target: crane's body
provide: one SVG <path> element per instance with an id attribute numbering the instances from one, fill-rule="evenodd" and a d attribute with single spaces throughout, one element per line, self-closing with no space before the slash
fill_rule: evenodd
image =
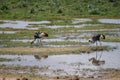
<path id="1" fill-rule="evenodd" d="M 98 46 L 97 48 L 98 45 L 97 42 L 101 43 L 100 44 L 100 46 L 102 46 L 101 42 L 104 38 L 105 40 L 105 35 L 101 34 L 97 34 L 93 36 L 89 39 L 89 42 L 94 43 L 96 43 L 96 49 L 97 51 Z M 98 56 L 96 51 L 96 59 L 94 58 L 92 58 L 94 64 L 95 63 L 101 63 L 99 61 L 97 62 L 97 58 Z M 101 52 L 100 57 L 98 60 L 101 58 L 102 54 Z"/>
<path id="2" fill-rule="evenodd" d="M 89 42 L 94 43 L 98 41 L 100 41 L 104 39 L 105 39 L 105 35 L 101 34 L 98 34 L 94 35 L 90 40 L 89 38 Z"/>
<path id="3" fill-rule="evenodd" d="M 37 38 L 38 40 L 38 42 L 40 42 L 42 46 L 41 38 L 46 37 L 48 37 L 48 34 L 44 32 L 36 32 L 34 35 L 34 40 L 31 41 L 31 45 L 32 44 L 36 41 Z"/>

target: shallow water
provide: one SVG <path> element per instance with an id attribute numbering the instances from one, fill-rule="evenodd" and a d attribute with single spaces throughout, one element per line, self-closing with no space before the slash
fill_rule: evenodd
<path id="1" fill-rule="evenodd" d="M 2 24 L 0 24 L 0 27 L 4 28 L 9 27 L 9 28 L 17 28 L 17 29 L 29 29 L 29 30 L 38 30 L 38 28 L 29 28 L 27 26 L 31 26 L 31 25 L 41 25 L 42 24 L 43 25 L 43 24 L 50 24 L 51 22 L 50 21 L 38 21 L 38 22 L 36 21 L 36 22 L 28 22 L 28 21 L 12 21 L 12 20 L 3 20 L 3 22 L 6 22 Z M 56 29 L 56 28 L 75 27 L 76 28 L 84 27 L 84 26 L 99 26 L 100 24 L 80 24 L 80 25 L 74 25 L 74 26 L 56 26 L 56 25 L 53 25 L 53 26 L 42 26 L 46 28 L 53 28 L 53 29 Z M 2 21 L 2 20 L 1 20 Z M 40 27 L 39 28 L 40 28 Z M 41 28 L 42 28 L 42 27 Z"/>
<path id="2" fill-rule="evenodd" d="M 99 22 L 106 23 L 119 24 L 120 24 L 120 19 L 98 19 Z"/>
<path id="3" fill-rule="evenodd" d="M 50 24 L 52 22 L 48 21 L 38 21 L 34 22 L 30 21 L 32 22 L 28 21 L 30 22 L 26 21 L 19 21 L 5 20 L 0 20 L 1 21 L 6 22 L 2 24 L 0 24 L 0 27 L 4 28 L 8 27 L 13 28 L 23 29 L 27 28 L 28 25 L 37 24 L 37 25 L 42 24 Z M 30 27 L 30 29 L 31 29 L 31 28 Z"/>
<path id="4" fill-rule="evenodd" d="M 68 26 L 70 25 L 64 26 L 60 26 L 56 25 L 52 26 L 45 26 L 45 28 L 50 28 L 54 29 L 61 28 L 66 28 L 70 27 L 79 28 L 87 26 L 100 26 L 100 24 L 80 24 L 80 25 Z"/>
<path id="5" fill-rule="evenodd" d="M 37 22 L 33 21 L 29 22 L 31 21 L 21 21 L 15 20 L 17 21 L 7 20 L 0 20 L 1 21 L 6 22 L 2 24 L 0 24 L 1 29 L 2 28 L 6 28 L 7 27 L 12 28 L 25 29 L 36 30 L 39 28 L 27 28 L 27 26 L 36 25 L 40 25 L 43 24 L 41 25 L 45 24 L 43 25 L 48 24 L 52 23 L 49 21 L 35 21 Z M 54 28 L 52 29 L 60 28 L 69 27 L 73 27 L 78 28 L 86 26 L 98 26 L 101 24 L 79 24 L 81 25 L 67 26 L 55 26 L 57 25 L 51 26 L 45 26 L 43 27 L 50 28 Z M 106 23 L 120 24 L 120 19 L 98 19 L 99 22 Z M 86 18 L 77 18 L 73 20 L 72 23 L 73 24 L 75 24 L 81 22 L 85 22 L 92 21 L 92 19 Z"/>
<path id="6" fill-rule="evenodd" d="M 0 31 L 0 34 L 14 34 L 18 31 Z"/>
<path id="7" fill-rule="evenodd" d="M 61 42 L 64 41 L 62 42 L 66 41 L 64 42 L 68 41 L 79 42 L 87 42 L 87 40 L 85 39 L 73 39 L 69 40 L 68 38 L 68 40 L 62 39 L 52 38 L 54 39 L 43 39 L 41 40 L 44 47 L 69 47 L 76 46 L 80 46 L 80 44 L 65 44 L 61 45 L 53 44 L 47 44 L 50 42 Z M 28 43 L 29 45 L 29 40 L 27 39 L 14 39 L 10 41 L 17 42 L 21 42 Z M 34 43 L 34 44 L 38 45 L 37 39 Z M 3 47 L 7 45 L 5 45 L 0 45 L 0 47 Z M 82 45 L 82 44 L 81 43 L 81 45 Z M 83 45 L 84 45 L 84 44 L 83 43 Z M 35 47 L 35 46 L 34 45 L 34 47 Z"/>
<path id="8" fill-rule="evenodd" d="M 72 24 L 75 24 L 85 22 L 92 21 L 92 19 L 86 18 L 74 18 L 76 19 L 72 20 Z"/>
<path id="9" fill-rule="evenodd" d="M 38 59 L 37 59 L 33 56 L 35 55 L 0 55 L 0 58 L 7 58 L 14 59 L 14 61 L 4 62 L 0 62 L 1 66 L 3 64 L 7 65 L 18 66 L 16 65 L 23 66 L 33 66 L 44 67 L 48 67 L 48 69 L 46 70 L 40 71 L 39 70 L 37 74 L 48 74 L 46 75 L 51 76 L 51 72 L 52 73 L 53 73 L 52 75 L 56 75 L 58 74 L 52 72 L 54 71 L 58 71 L 58 72 L 62 77 L 63 73 L 65 75 L 71 75 L 76 74 L 81 75 L 84 73 L 78 73 L 87 69 L 91 70 L 95 70 L 111 68 L 120 69 L 120 43 L 114 43 L 112 44 L 106 43 L 106 45 L 115 46 L 117 46 L 117 49 L 109 51 L 103 51 L 97 52 L 98 57 L 99 59 L 101 52 L 102 54 L 102 56 L 100 60 L 104 60 L 105 62 L 105 64 L 98 66 L 93 65 L 90 61 L 89 63 L 89 59 L 96 56 L 96 52 L 95 52 L 88 54 L 72 54 L 56 55 L 52 55 L 47 57 L 49 58 L 43 59 L 44 58 Z M 87 71 L 86 74 L 88 73 Z M 57 70 L 61 70 L 59 71 Z"/>

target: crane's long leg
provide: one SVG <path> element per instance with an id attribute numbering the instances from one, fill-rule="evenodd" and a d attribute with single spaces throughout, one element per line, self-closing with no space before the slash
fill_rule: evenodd
<path id="1" fill-rule="evenodd" d="M 42 42 L 40 38 L 40 44 L 42 47 Z"/>
<path id="2" fill-rule="evenodd" d="M 41 39 L 38 39 L 38 45 L 41 46 Z"/>
<path id="3" fill-rule="evenodd" d="M 39 39 L 37 39 L 37 45 L 39 45 Z"/>
<path id="4" fill-rule="evenodd" d="M 100 42 L 99 40 L 100 46 L 101 48 L 102 45 L 101 40 Z"/>
<path id="5" fill-rule="evenodd" d="M 96 41 L 96 61 L 97 59 L 97 45 L 98 45 Z"/>
<path id="6" fill-rule="evenodd" d="M 97 41 L 96 40 L 96 49 L 98 45 Z"/>

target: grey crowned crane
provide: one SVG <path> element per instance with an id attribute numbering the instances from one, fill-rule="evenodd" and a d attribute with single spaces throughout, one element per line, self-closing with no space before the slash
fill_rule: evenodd
<path id="1" fill-rule="evenodd" d="M 101 45 L 101 41 L 104 39 L 105 39 L 105 35 L 101 34 L 98 34 L 94 35 L 91 39 L 90 37 L 89 42 L 94 43 L 96 43 L 96 47 L 97 45 L 97 41 L 99 41 L 100 43 L 100 47 Z"/>
<path id="2" fill-rule="evenodd" d="M 98 34 L 94 35 L 90 40 L 89 38 L 89 42 L 94 43 L 96 43 L 96 48 L 97 49 L 98 44 L 97 43 L 98 41 L 100 44 L 100 46 L 102 46 L 101 42 L 104 38 L 105 40 L 105 35 L 101 34 Z M 96 50 L 96 59 L 97 62 L 97 56 L 98 58 L 97 52 Z M 101 51 L 100 58 L 98 60 L 101 58 L 102 54 L 102 53 Z M 95 58 L 92 59 L 94 63 L 95 59 Z"/>
<path id="3" fill-rule="evenodd" d="M 48 37 L 48 33 L 42 32 L 36 32 L 34 35 L 34 39 L 29 43 L 33 44 L 37 39 L 39 44 L 40 42 L 42 46 L 41 38 L 46 37 Z"/>

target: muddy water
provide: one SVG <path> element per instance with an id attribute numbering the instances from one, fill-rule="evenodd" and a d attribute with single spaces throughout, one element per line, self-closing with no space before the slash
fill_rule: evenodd
<path id="1" fill-rule="evenodd" d="M 49 42 L 60 42 L 65 41 L 66 43 L 66 41 L 79 42 L 87 42 L 87 40 L 85 39 L 67 39 L 69 40 L 61 39 L 54 38 L 52 39 L 42 39 L 43 46 L 46 47 L 69 47 L 76 46 L 80 46 L 80 44 L 67 44 L 63 45 L 65 44 L 61 45 L 59 45 L 52 43 L 54 44 L 49 44 Z M 28 43 L 29 45 L 29 40 L 27 39 L 20 39 L 22 40 L 18 39 L 20 40 L 16 39 L 12 39 L 14 40 L 10 40 L 14 42 L 19 42 Z M 34 44 L 38 45 L 37 39 L 34 43 Z M 7 46 L 5 45 L 0 45 L 2 47 Z M 82 44 L 81 43 L 81 45 L 82 45 Z M 83 45 L 84 45 L 84 44 L 83 43 Z M 34 45 L 34 47 L 35 47 L 35 46 Z"/>
<path id="2" fill-rule="evenodd" d="M 61 28 L 65 28 L 70 27 L 79 28 L 87 26 L 100 26 L 100 24 L 80 24 L 80 25 L 68 26 L 56 26 L 58 25 L 50 26 L 45 26 L 45 28 L 50 28 L 54 29 Z"/>
<path id="3" fill-rule="evenodd" d="M 38 21 L 34 22 L 23 21 L 19 21 L 5 20 L 0 20 L 6 23 L 0 24 L 0 27 L 4 27 L 3 28 L 7 27 L 14 28 L 23 29 L 27 28 L 28 25 L 35 24 L 39 25 L 40 24 L 50 24 L 52 22 L 48 21 L 42 21 L 36 22 Z M 33 29 L 34 29 L 34 28 L 33 27 Z M 35 27 L 35 29 L 36 29 L 36 28 Z"/>
<path id="4" fill-rule="evenodd" d="M 41 25 L 45 24 L 49 24 L 52 22 L 48 21 L 43 21 L 35 22 L 21 21 L 16 21 L 8 20 L 4 20 L 2 21 L 6 23 L 0 24 L 0 27 L 4 28 L 8 27 L 12 28 L 25 29 L 34 30 L 38 30 L 38 28 L 27 28 L 27 26 L 35 25 L 39 25 L 43 24 Z M 60 28 L 69 27 L 73 27 L 78 28 L 86 26 L 99 26 L 99 24 L 81 24 L 81 25 L 67 26 L 55 26 L 57 25 L 51 26 L 43 26 L 46 28 L 54 28 L 52 29 Z"/>
<path id="5" fill-rule="evenodd" d="M 68 41 L 81 42 L 87 42 L 87 40 L 85 39 L 70 39 L 72 40 L 59 39 L 54 38 L 52 39 L 42 39 L 43 42 L 57 42 Z M 20 39 L 22 40 L 18 39 L 14 39 L 10 41 L 19 42 L 28 42 L 30 40 L 26 39 Z M 37 43 L 37 40 L 34 42 Z"/>
<path id="6" fill-rule="evenodd" d="M 74 18 L 76 19 L 72 20 L 72 24 L 76 24 L 79 23 L 92 21 L 92 19 L 86 18 Z"/>
<path id="7" fill-rule="evenodd" d="M 60 75 L 58 76 L 67 75 L 74 75 L 76 74 L 80 76 L 83 76 L 83 73 L 90 75 L 98 72 L 90 72 L 90 70 L 97 70 L 111 68 L 120 69 L 120 43 L 116 43 L 108 44 L 110 43 L 105 43 L 105 45 L 116 46 L 117 48 L 117 49 L 109 51 L 103 51 L 97 52 L 97 56 L 99 56 L 96 58 L 100 58 L 100 60 L 106 61 L 105 62 L 105 64 L 98 66 L 93 65 L 89 60 L 90 58 L 95 57 L 96 57 L 96 52 L 88 54 L 73 54 L 65 55 L 67 54 L 61 55 L 52 55 L 47 57 L 49 58 L 43 59 L 45 58 L 37 59 L 33 56 L 35 55 L 0 55 L 0 58 L 7 58 L 14 59 L 13 61 L 5 62 L 0 62 L 1 66 L 3 64 L 7 65 L 18 66 L 16 65 L 23 66 L 37 66 L 41 68 L 41 67 L 44 68 L 42 67 L 47 67 L 47 69 L 40 71 L 42 70 L 37 71 L 36 75 L 37 74 L 39 74 L 51 76 L 51 75 L 53 76 Z M 101 59 L 100 57 L 101 53 L 102 54 Z M 87 69 L 89 71 L 84 71 Z"/>
<path id="8" fill-rule="evenodd" d="M 4 28 L 8 27 L 12 28 L 25 29 L 36 30 L 39 28 L 27 28 L 27 26 L 36 25 L 40 25 L 43 24 L 41 25 L 45 24 L 43 25 L 48 24 L 52 23 L 49 21 L 38 21 L 34 22 L 30 21 L 32 22 L 26 21 L 21 21 L 15 20 L 17 21 L 7 20 L 0 20 L 1 21 L 6 22 L 2 24 L 0 24 L 0 27 Z M 98 26 L 101 24 L 79 24 L 81 25 L 67 26 L 45 26 L 43 27 L 50 28 L 58 28 L 69 27 L 73 27 L 78 28 L 86 26 Z M 99 22 L 106 23 L 120 24 L 120 19 L 98 19 Z M 73 24 L 80 23 L 81 22 L 85 22 L 92 21 L 92 19 L 86 18 L 77 18 L 73 20 L 72 23 Z"/>

